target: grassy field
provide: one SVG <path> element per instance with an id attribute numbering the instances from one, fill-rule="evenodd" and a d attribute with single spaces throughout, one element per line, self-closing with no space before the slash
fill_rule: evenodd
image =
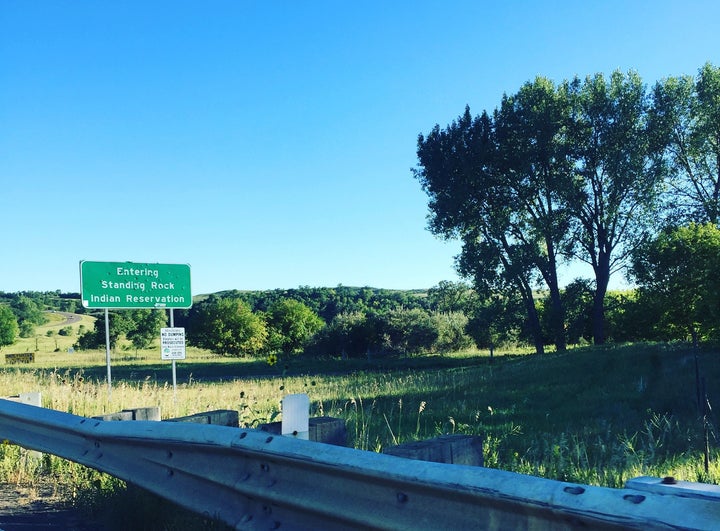
<path id="1" fill-rule="evenodd" d="M 24 338 L 18 338 L 14 344 L 0 349 L 0 353 L 27 352 L 52 353 L 61 351 L 66 352 L 77 340 L 78 332 L 85 329 L 92 330 L 94 325 L 95 318 L 88 315 L 78 314 L 79 321 L 70 324 L 66 323 L 65 314 L 57 312 L 44 312 L 48 320 L 47 324 L 36 326 L 34 337 Z M 68 335 L 60 335 L 60 330 L 68 326 L 72 332 Z"/>
<path id="2" fill-rule="evenodd" d="M 105 351 L 68 353 L 61 345 L 56 352 L 52 336 L 49 349 L 37 352 L 35 364 L 0 365 L 0 396 L 41 390 L 44 406 L 89 417 L 134 407 L 159 406 L 164 419 L 214 409 L 238 409 L 243 424 L 248 426 L 279 419 L 279 402 L 285 394 L 303 392 L 310 395 L 312 414 L 345 418 L 352 447 L 376 452 L 389 445 L 453 432 L 483 435 L 486 466 L 561 480 L 620 488 L 627 479 L 643 475 L 672 476 L 682 480 L 720 483 L 716 419 L 709 415 L 704 423 L 697 406 L 696 358 L 711 406 L 720 403 L 720 359 L 718 351 L 695 352 L 683 345 L 649 344 L 576 349 L 562 354 L 533 355 L 509 351 L 492 359 L 479 352 L 400 359 L 356 360 L 282 360 L 273 368 L 261 360 L 224 359 L 190 348 L 187 360 L 177 361 L 178 387 L 173 391 L 170 363 L 161 361 L 159 349 L 138 352 L 121 348 L 112 354 L 113 393 L 107 392 Z M 86 490 L 97 491 L 115 485 L 110 477 L 99 480 L 94 473 L 49 457 L 33 468 L 22 456 L 24 451 L 5 445 L 0 453 L 0 481 L 30 481 L 53 472 L 76 498 Z M 705 471 L 704 439 L 707 432 L 710 442 L 710 466 Z"/>

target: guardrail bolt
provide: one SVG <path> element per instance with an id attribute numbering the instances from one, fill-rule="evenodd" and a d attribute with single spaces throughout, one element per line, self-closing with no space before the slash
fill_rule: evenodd
<path id="1" fill-rule="evenodd" d="M 642 503 L 645 499 L 645 496 L 641 495 L 624 495 L 623 499 L 630 502 L 634 504 L 638 504 Z"/>
<path id="2" fill-rule="evenodd" d="M 673 485 L 677 484 L 677 480 L 672 476 L 665 476 L 661 481 L 662 484 L 669 485 Z"/>
<path id="3" fill-rule="evenodd" d="M 408 495 L 402 492 L 398 492 L 396 495 L 396 498 L 399 503 L 406 503 L 408 500 Z"/>

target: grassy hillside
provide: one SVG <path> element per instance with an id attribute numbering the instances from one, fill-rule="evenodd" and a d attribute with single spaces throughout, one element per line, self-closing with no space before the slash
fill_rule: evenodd
<path id="1" fill-rule="evenodd" d="M 321 361 L 285 360 L 273 368 L 260 361 L 215 358 L 202 351 L 189 350 L 188 359 L 178 362 L 178 390 L 173 393 L 169 362 L 159 362 L 159 351 L 113 353 L 113 393 L 106 393 L 104 352 L 39 353 L 35 365 L 0 365 L 0 396 L 40 389 L 44 406 L 87 416 L 143 406 L 160 406 L 164 419 L 214 409 L 238 409 L 243 425 L 251 426 L 278 419 L 280 399 L 287 393 L 305 392 L 310 396 L 312 414 L 345 418 L 352 447 L 376 452 L 389 445 L 449 433 L 482 434 L 486 466 L 579 483 L 621 487 L 627 479 L 643 475 L 672 476 L 682 480 L 720 483 L 717 419 L 710 414 L 706 425 L 697 410 L 696 359 L 692 350 L 682 345 L 647 344 L 576 349 L 563 354 L 533 355 L 509 352 L 492 359 L 477 352 L 393 360 L 327 360 Z M 49 458 L 47 467 L 29 469 L 21 451 L 3 444 L 0 448 L 0 481 L 34 481 L 48 471 L 72 484 L 67 491 L 77 493 L 117 487 L 116 483 L 94 479 L 94 474 Z M 699 352 L 697 360 L 711 406 L 720 404 L 720 354 L 715 351 Z M 703 462 L 706 426 L 710 445 L 710 464 L 706 473 Z"/>
<path id="2" fill-rule="evenodd" d="M 81 330 L 93 330 L 95 318 L 84 314 L 74 314 L 79 320 L 69 324 L 66 319 L 66 314 L 58 312 L 44 312 L 49 322 L 35 327 L 35 334 L 29 338 L 17 338 L 14 344 L 1 348 L 0 354 L 9 353 L 34 352 L 41 353 L 52 353 L 56 351 L 66 352 L 77 340 L 78 335 Z M 60 335 L 60 330 L 69 327 L 70 335 Z"/>
<path id="3" fill-rule="evenodd" d="M 508 353 L 492 360 L 478 353 L 386 360 L 328 360 L 318 361 L 287 360 L 272 368 L 262 361 L 218 358 L 191 348 L 187 360 L 177 362 L 179 388 L 177 401 L 168 385 L 171 380 L 170 363 L 161 361 L 159 351 L 112 353 L 113 384 L 120 389 L 109 402 L 105 394 L 106 367 L 104 352 L 38 353 L 35 365 L 0 365 L 0 396 L 31 390 L 42 390 L 48 407 L 91 415 L 130 407 L 161 405 L 166 417 L 194 413 L 199 409 L 229 408 L 243 411 L 248 425 L 277 415 L 279 399 L 289 392 L 308 392 L 315 412 L 346 418 L 355 447 L 376 451 L 389 444 L 452 432 L 483 434 L 486 438 L 486 458 L 489 465 L 549 477 L 617 486 L 623 481 L 625 467 L 637 475 L 649 466 L 657 474 L 671 474 L 677 463 L 693 467 L 701 463 L 704 431 L 698 412 L 694 354 L 683 346 L 651 345 L 577 349 L 564 354 L 532 355 Z M 717 352 L 700 352 L 698 360 L 711 405 L 720 404 L 720 364 Z M 694 468 L 687 480 L 708 479 Z"/>

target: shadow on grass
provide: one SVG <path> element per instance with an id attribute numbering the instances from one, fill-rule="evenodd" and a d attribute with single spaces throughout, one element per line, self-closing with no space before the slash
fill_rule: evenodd
<path id="1" fill-rule="evenodd" d="M 412 370 L 438 370 L 489 365 L 499 360 L 505 361 L 526 356 L 509 354 L 494 358 L 475 353 L 471 355 L 428 355 L 405 357 L 380 356 L 369 359 L 345 359 L 331 358 L 321 359 L 298 356 L 281 357 L 276 364 L 271 365 L 264 359 L 255 360 L 222 358 L 203 360 L 177 360 L 176 365 L 176 378 L 178 382 L 196 381 L 201 382 L 217 382 L 250 379 L 259 379 L 289 376 L 344 375 L 359 372 L 386 372 Z M 124 358 L 111 361 L 111 375 L 114 382 L 164 381 L 172 379 L 172 366 L 170 361 L 149 362 L 141 359 Z M 63 371 L 67 370 L 70 377 L 80 373 L 85 380 L 101 383 L 107 380 L 107 365 L 103 364 L 84 364 L 78 367 L 64 366 Z M 12 365 L 13 369 L 21 372 L 52 371 L 56 369 L 19 365 Z"/>

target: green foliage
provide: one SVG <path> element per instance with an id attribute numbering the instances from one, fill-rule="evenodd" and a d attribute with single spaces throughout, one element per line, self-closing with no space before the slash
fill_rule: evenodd
<path id="1" fill-rule="evenodd" d="M 126 338 L 132 342 L 133 346 L 137 349 L 147 349 L 156 341 L 160 335 L 160 328 L 166 326 L 167 322 L 167 316 L 166 312 L 162 310 L 144 309 L 139 309 L 135 310 L 128 310 L 127 319 L 132 321 L 132 325 L 126 333 Z"/>
<path id="2" fill-rule="evenodd" d="M 655 318 L 644 306 L 643 302 L 638 300 L 637 290 L 630 290 L 626 291 L 610 291 L 606 296 L 606 329 L 608 340 L 617 343 L 623 343 L 647 341 L 653 341 L 661 339 L 654 330 Z"/>
<path id="3" fill-rule="evenodd" d="M 35 326 L 44 324 L 47 320 L 43 312 L 40 304 L 31 298 L 21 294 L 17 294 L 11 299 L 10 306 L 17 319 L 20 337 L 26 338 L 34 335 Z"/>
<path id="4" fill-rule="evenodd" d="M 131 315 L 126 310 L 108 311 L 109 333 L 109 344 L 111 349 L 115 348 L 120 338 L 130 331 L 134 329 L 135 325 Z M 78 350 L 104 349 L 106 346 L 105 322 L 104 313 L 94 321 L 94 329 L 79 336 L 75 346 Z"/>
<path id="5" fill-rule="evenodd" d="M 565 312 L 566 326 L 566 331 L 569 343 L 574 345 L 578 344 L 589 343 L 592 339 L 592 311 L 594 288 L 591 282 L 585 279 L 576 279 L 565 287 L 561 295 L 562 300 Z"/>
<path id="6" fill-rule="evenodd" d="M 537 351 L 542 353 L 543 347 L 539 321 L 533 305 L 532 285 L 537 263 L 541 261 L 541 248 L 542 234 L 529 228 L 527 221 L 531 214 L 526 210 L 512 210 L 511 205 L 526 205 L 517 195 L 526 193 L 523 183 L 524 174 L 504 172 L 506 160 L 502 157 L 493 119 L 485 112 L 473 119 L 467 106 L 465 112 L 444 130 L 437 126 L 426 136 L 419 135 L 417 152 L 419 164 L 414 173 L 429 197 L 430 219 L 429 227 L 432 232 L 444 238 L 459 238 L 463 245 L 458 261 L 459 270 L 462 275 L 473 280 L 475 291 L 485 296 L 496 293 L 506 297 L 519 295 L 525 302 L 528 321 L 533 329 Z M 509 102 L 506 108 L 510 114 L 512 106 Z"/>
<path id="7" fill-rule="evenodd" d="M 257 355 L 267 346 L 268 332 L 264 319 L 253 313 L 248 304 L 238 299 L 212 297 L 195 308 L 194 316 L 187 334 L 188 343 L 224 356 L 234 356 Z"/>
<path id="8" fill-rule="evenodd" d="M 439 337 L 439 331 L 437 323 L 428 312 L 418 308 L 412 309 L 400 309 L 391 310 L 381 314 L 374 314 L 378 335 L 378 342 L 379 352 L 393 354 L 417 354 L 430 350 Z"/>
<path id="9" fill-rule="evenodd" d="M 504 298 L 521 298 L 526 312 L 526 329 L 531 335 L 537 351 L 542 353 L 546 335 L 561 352 L 566 343 L 566 310 L 558 281 L 558 264 L 569 256 L 591 264 L 595 273 L 590 323 L 593 342 L 600 344 L 606 340 L 605 299 L 611 274 L 625 267 L 629 251 L 656 227 L 664 167 L 662 163 L 667 139 L 654 115 L 658 114 L 637 73 L 614 72 L 608 79 L 601 75 L 555 84 L 542 76 L 524 84 L 516 94 L 504 96 L 498 109 L 473 117 L 468 109 L 445 129 L 436 126 L 427 136 L 419 135 L 417 152 L 419 164 L 414 173 L 429 197 L 430 230 L 441 237 L 462 240 L 462 251 L 457 260 L 461 274 L 473 280 L 475 289 L 484 299 L 495 294 Z M 543 328 L 534 303 L 534 292 L 539 280 L 548 288 Z M 581 334 L 574 329 L 575 342 Z"/>
<path id="10" fill-rule="evenodd" d="M 465 332 L 468 324 L 468 319 L 463 312 L 436 312 L 431 314 L 438 332 L 438 337 L 432 345 L 432 350 L 442 353 L 456 352 L 466 350 L 471 348 L 473 344 L 472 338 Z"/>
<path id="11" fill-rule="evenodd" d="M 645 310 L 656 319 L 656 328 L 672 339 L 686 339 L 689 335 L 695 341 L 706 338 L 720 327 L 720 285 L 716 277 L 720 269 L 720 229 L 712 223 L 691 225 L 663 231 L 656 239 L 648 242 L 634 254 L 633 273 L 639 285 L 639 297 Z"/>
<path id="12" fill-rule="evenodd" d="M 238 298 L 248 303 L 253 311 L 267 313 L 271 306 L 279 301 L 286 299 L 291 299 L 301 302 L 320 316 L 328 324 L 336 316 L 343 313 L 378 311 L 380 312 L 399 307 L 412 308 L 425 308 L 427 301 L 421 291 L 380 289 L 367 287 L 354 287 L 340 286 L 333 288 L 313 288 L 305 286 L 296 289 L 257 291 L 230 291 L 217 294 L 217 296 L 224 297 Z"/>
<path id="13" fill-rule="evenodd" d="M 317 334 L 311 350 L 317 355 L 334 356 L 345 358 L 356 358 L 365 356 L 376 341 L 376 334 L 373 324 L 363 312 L 339 313 L 332 321 Z"/>
<path id="14" fill-rule="evenodd" d="M 699 71 L 697 76 L 670 77 L 657 83 L 653 90 L 657 111 L 654 118 L 669 143 L 666 158 L 668 169 L 668 194 L 666 206 L 676 223 L 696 222 L 701 223 L 709 222 L 717 224 L 720 220 L 720 126 L 720 68 L 707 63 Z"/>
<path id="15" fill-rule="evenodd" d="M 475 295 L 468 310 L 470 315 L 466 329 L 478 348 L 489 349 L 492 357 L 496 348 L 517 343 L 524 320 L 523 316 L 524 310 L 521 301 L 516 298 L 507 298 L 496 295 L 484 298 Z"/>
<path id="16" fill-rule="evenodd" d="M 270 340 L 270 348 L 279 350 L 286 353 L 296 353 L 301 352 L 310 339 L 325 325 L 322 319 L 306 305 L 293 299 L 282 299 L 272 304 L 268 311 L 267 318 Z"/>
<path id="17" fill-rule="evenodd" d="M 16 317 L 13 311 L 6 304 L 0 304 L 0 348 L 14 343 L 17 336 L 18 336 L 19 330 Z"/>
<path id="18" fill-rule="evenodd" d="M 430 309 L 440 312 L 459 312 L 464 311 L 471 293 L 471 287 L 463 282 L 442 281 L 428 290 L 427 297 Z"/>

